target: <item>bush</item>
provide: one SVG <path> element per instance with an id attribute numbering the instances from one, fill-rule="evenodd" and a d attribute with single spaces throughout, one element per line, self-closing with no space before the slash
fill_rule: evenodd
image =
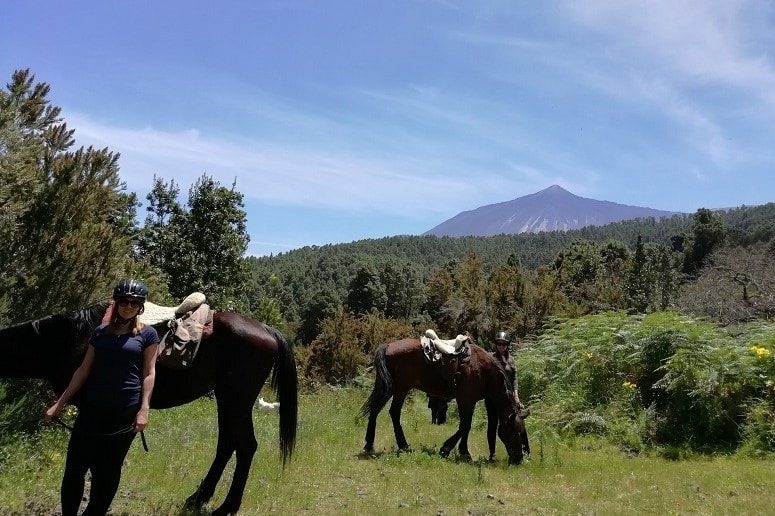
<path id="1" fill-rule="evenodd" d="M 742 452 L 752 455 L 760 455 L 775 452 L 775 407 L 770 401 L 764 400 L 755 400 L 748 408 L 745 427 L 743 434 Z"/>
<path id="2" fill-rule="evenodd" d="M 744 439 L 748 448 L 771 451 L 772 426 L 767 426 L 775 398 L 775 325 L 766 323 L 726 329 L 673 312 L 661 312 L 643 316 L 612 312 L 560 322 L 518 355 L 520 394 L 557 432 L 574 435 L 595 433 L 635 451 L 647 446 L 701 450 L 735 448 Z"/>
<path id="3" fill-rule="evenodd" d="M 41 381 L 35 380 L 0 380 L 0 448 L 14 440 L 14 434 L 34 432 L 42 426 L 43 422 L 42 417 L 48 401 L 54 402 L 49 388 Z"/>
<path id="4" fill-rule="evenodd" d="M 321 324 L 321 332 L 311 344 L 309 354 L 306 358 L 304 372 L 308 379 L 333 384 L 346 384 L 357 376 L 360 369 L 370 363 L 375 350 L 381 344 L 410 336 L 414 333 L 411 326 L 403 322 L 385 318 L 374 312 L 360 316 L 355 316 L 340 309 L 336 314 L 323 320 Z"/>

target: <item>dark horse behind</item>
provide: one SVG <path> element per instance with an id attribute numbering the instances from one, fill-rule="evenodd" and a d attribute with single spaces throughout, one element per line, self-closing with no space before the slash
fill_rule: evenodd
<path id="1" fill-rule="evenodd" d="M 236 466 L 230 488 L 222 505 L 213 511 L 213 515 L 232 514 L 239 510 L 252 459 L 257 449 L 252 416 L 253 405 L 271 371 L 271 385 L 277 392 L 279 403 L 279 441 L 283 464 L 291 457 L 295 444 L 297 425 L 297 372 L 292 348 L 277 330 L 236 313 L 214 312 L 212 334 L 201 343 L 197 357 L 189 369 L 179 371 L 158 367 L 150 407 L 162 409 L 182 405 L 211 392 L 215 394 L 218 417 L 218 440 L 214 461 L 200 485 L 187 501 L 188 507 L 199 508 L 209 501 L 230 458 L 236 454 Z M 0 329 L 0 378 L 36 378 L 48 380 L 58 395 L 64 390 L 75 370 L 82 361 L 91 332 L 100 324 L 110 302 L 104 302 L 75 312 L 50 316 L 37 320 Z"/>
<path id="2" fill-rule="evenodd" d="M 401 451 L 410 449 L 401 425 L 400 416 L 405 399 L 410 390 L 419 389 L 431 396 L 455 396 L 459 415 L 459 426 L 457 431 L 445 441 L 440 450 L 441 456 L 447 456 L 459 441 L 459 455 L 469 459 L 468 437 L 471 427 L 475 404 L 484 398 L 489 413 L 498 418 L 498 434 L 507 449 L 510 463 L 519 464 L 523 458 L 523 445 L 524 425 L 513 397 L 505 371 L 491 355 L 475 344 L 471 344 L 471 355 L 469 361 L 449 369 L 442 363 L 432 365 L 425 362 L 419 339 L 405 339 L 380 346 L 375 354 L 374 365 L 376 378 L 373 390 L 361 410 L 363 415 L 368 417 L 364 453 L 373 453 L 377 416 L 391 398 L 393 399 L 389 410 L 398 447 Z"/>

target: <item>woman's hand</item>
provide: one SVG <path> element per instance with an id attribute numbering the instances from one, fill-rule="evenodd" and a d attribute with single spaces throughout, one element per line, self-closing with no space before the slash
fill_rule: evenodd
<path id="1" fill-rule="evenodd" d="M 149 418 L 149 408 L 141 408 L 138 412 L 136 416 L 133 430 L 137 433 L 143 431 L 147 427 Z"/>
<path id="2" fill-rule="evenodd" d="M 63 407 L 59 402 L 57 402 L 47 410 L 44 415 L 44 420 L 48 423 L 53 423 L 57 419 L 58 419 Z"/>

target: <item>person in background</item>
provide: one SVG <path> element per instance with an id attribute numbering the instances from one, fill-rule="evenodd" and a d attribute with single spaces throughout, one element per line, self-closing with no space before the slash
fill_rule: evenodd
<path id="1" fill-rule="evenodd" d="M 77 514 L 84 491 L 86 472 L 91 471 L 91 485 L 89 501 L 83 515 L 101 516 L 106 514 L 118 489 L 124 459 L 137 432 L 144 430 L 148 424 L 150 401 L 155 379 L 155 364 L 159 339 L 155 328 L 141 324 L 137 318 L 142 312 L 149 291 L 142 282 L 134 279 L 126 279 L 119 282 L 113 293 L 112 315 L 109 323 L 99 326 L 93 333 L 83 360 L 60 397 L 45 413 L 45 419 L 49 422 L 56 420 L 67 402 L 77 393 L 82 390 L 78 415 L 70 438 L 61 489 L 62 516 L 72 516 Z"/>
<path id="2" fill-rule="evenodd" d="M 529 413 L 519 399 L 517 373 L 515 364 L 510 355 L 510 337 L 508 332 L 500 330 L 496 333 L 493 354 L 494 358 L 501 364 L 506 373 L 513 392 L 514 398 L 520 417 L 525 418 Z M 487 436 L 490 453 L 490 461 L 494 460 L 495 445 L 498 423 L 497 419 L 488 421 Z M 529 456 L 530 450 L 527 432 L 525 431 L 522 437 L 523 447 L 523 452 Z"/>
<path id="3" fill-rule="evenodd" d="M 524 407 L 519 399 L 518 390 L 518 383 L 516 371 L 516 367 L 510 355 L 510 337 L 507 331 L 500 331 L 496 333 L 493 355 L 501 364 L 507 373 L 517 404 L 521 410 Z"/>

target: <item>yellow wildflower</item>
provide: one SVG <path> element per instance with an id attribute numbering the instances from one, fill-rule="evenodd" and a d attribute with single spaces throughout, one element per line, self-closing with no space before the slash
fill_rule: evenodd
<path id="1" fill-rule="evenodd" d="M 633 383 L 628 381 L 626 381 L 621 385 L 625 388 L 630 390 L 634 390 L 636 387 L 637 386 Z"/>
<path id="2" fill-rule="evenodd" d="M 760 359 L 765 359 L 771 357 L 772 353 L 769 349 L 762 347 L 757 346 L 753 345 L 749 349 L 753 355 Z"/>

